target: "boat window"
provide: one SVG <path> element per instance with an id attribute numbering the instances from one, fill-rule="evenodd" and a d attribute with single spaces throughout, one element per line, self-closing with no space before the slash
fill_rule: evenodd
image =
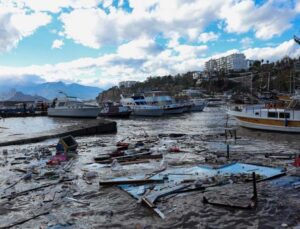
<path id="1" fill-rule="evenodd" d="M 278 118 L 278 112 L 268 112 L 268 117 L 273 118 Z"/>
<path id="2" fill-rule="evenodd" d="M 290 118 L 290 113 L 280 113 L 279 116 L 281 118 Z"/>
<path id="3" fill-rule="evenodd" d="M 255 115 L 259 115 L 259 112 L 255 112 Z"/>
<path id="4" fill-rule="evenodd" d="M 59 102 L 58 105 L 59 107 L 64 106 L 65 106 L 65 102 Z"/>

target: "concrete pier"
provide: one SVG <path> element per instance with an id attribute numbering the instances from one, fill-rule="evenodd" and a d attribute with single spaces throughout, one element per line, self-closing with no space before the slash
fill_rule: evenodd
<path id="1" fill-rule="evenodd" d="M 75 125 L 72 125 L 51 130 L 47 132 L 37 133 L 33 134 L 29 136 L 11 136 L 7 138 L 0 140 L 0 146 L 18 145 L 34 143 L 42 141 L 49 139 L 62 137 L 64 136 L 71 135 L 75 137 L 77 136 L 81 136 L 101 134 L 105 134 L 116 133 L 117 129 L 117 125 L 115 121 L 101 120 L 86 120 L 83 122 L 81 122 Z"/>

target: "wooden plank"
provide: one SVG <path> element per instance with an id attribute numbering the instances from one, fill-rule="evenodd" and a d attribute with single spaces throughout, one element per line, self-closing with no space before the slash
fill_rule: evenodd
<path id="1" fill-rule="evenodd" d="M 114 180 L 100 181 L 99 184 L 101 186 L 111 186 L 115 185 L 132 184 L 142 184 L 155 183 L 159 183 L 164 182 L 164 179 L 130 179 L 126 180 Z"/>

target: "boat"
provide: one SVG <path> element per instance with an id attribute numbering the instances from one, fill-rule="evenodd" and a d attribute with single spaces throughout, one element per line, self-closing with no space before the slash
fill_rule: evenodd
<path id="1" fill-rule="evenodd" d="M 163 115 L 164 114 L 164 110 L 160 107 L 162 106 L 154 105 L 148 105 L 143 95 L 135 95 L 131 97 L 128 97 L 126 98 L 121 95 L 121 99 L 120 101 L 123 106 L 127 106 L 131 108 L 132 112 L 132 115 L 139 116 L 143 116 L 158 117 Z"/>
<path id="2" fill-rule="evenodd" d="M 86 104 L 81 101 L 76 97 L 68 96 L 64 94 L 66 96 L 59 98 L 55 98 L 52 103 L 50 107 L 48 109 L 48 116 L 53 117 L 65 117 L 84 118 L 95 118 L 99 115 L 100 110 L 99 106 Z"/>
<path id="3" fill-rule="evenodd" d="M 192 112 L 199 112 L 203 111 L 203 110 L 207 105 L 207 101 L 202 99 L 191 99 L 190 102 L 191 100 L 191 105 L 189 109 Z"/>
<path id="4" fill-rule="evenodd" d="M 132 112 L 131 108 L 127 106 L 124 106 L 120 104 L 115 104 L 111 102 L 108 102 L 104 103 L 100 111 L 99 116 L 102 117 L 119 118 L 128 118 Z"/>
<path id="5" fill-rule="evenodd" d="M 164 110 L 164 114 L 168 115 L 171 114 L 181 114 L 183 113 L 185 109 L 184 105 L 175 102 L 175 101 L 171 96 L 167 95 L 167 93 L 160 91 L 155 91 L 148 93 L 151 95 L 146 96 L 145 99 L 148 105 L 155 105 L 162 106 L 160 107 Z"/>
<path id="6" fill-rule="evenodd" d="M 280 101 L 258 105 L 248 106 L 242 108 L 236 107 L 233 109 L 228 111 L 228 114 L 234 117 L 238 120 L 240 126 L 253 129 L 257 129 L 262 130 L 283 132 L 296 133 L 300 133 L 300 95 L 293 97 L 293 99 L 289 101 Z"/>

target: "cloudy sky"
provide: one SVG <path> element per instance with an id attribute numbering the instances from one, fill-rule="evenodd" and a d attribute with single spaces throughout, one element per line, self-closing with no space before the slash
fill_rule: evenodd
<path id="1" fill-rule="evenodd" d="M 203 69 L 204 62 L 212 57 L 220 56 L 235 52 L 243 52 L 250 59 L 263 59 L 273 61 L 287 55 L 295 57 L 300 55 L 300 48 L 292 40 L 293 33 L 300 36 L 300 0 L 0 0 L 0 84 L 13 79 L 21 81 L 55 81 L 74 82 L 106 88 L 124 80 L 142 80 L 149 76 L 183 73 L 189 71 Z"/>

